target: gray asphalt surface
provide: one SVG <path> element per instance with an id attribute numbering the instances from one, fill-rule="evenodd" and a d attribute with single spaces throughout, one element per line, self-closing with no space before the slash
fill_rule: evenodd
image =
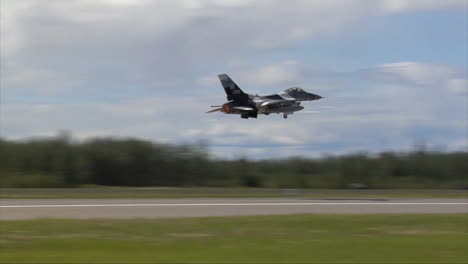
<path id="1" fill-rule="evenodd" d="M 260 198 L 256 199 L 65 199 L 61 200 L 55 199 L 8 199 L 0 200 L 0 220 L 47 218 L 77 218 L 81 219 L 94 218 L 150 218 L 173 217 L 194 217 L 217 216 L 284 214 L 309 213 L 324 214 L 328 213 L 339 214 L 425 213 L 468 213 L 468 199 L 281 199 Z"/>

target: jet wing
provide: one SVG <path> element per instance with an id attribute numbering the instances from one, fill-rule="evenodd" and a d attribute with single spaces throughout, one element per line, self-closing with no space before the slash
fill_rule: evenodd
<path id="1" fill-rule="evenodd" d="M 267 101 L 262 103 L 261 106 L 261 107 L 277 105 L 289 105 L 295 102 L 295 100 L 270 100 L 272 101 Z"/>
<path id="2" fill-rule="evenodd" d="M 255 109 L 251 107 L 245 106 L 235 106 L 231 108 L 244 111 L 255 111 Z"/>
<path id="3" fill-rule="evenodd" d="M 244 106 L 235 106 L 230 108 L 238 110 L 243 111 L 255 111 L 257 110 L 252 107 Z M 223 112 L 223 108 L 221 107 L 215 106 L 211 106 L 214 107 L 218 107 L 214 109 L 206 112 L 207 113 L 211 113 L 216 112 L 218 111 Z"/>

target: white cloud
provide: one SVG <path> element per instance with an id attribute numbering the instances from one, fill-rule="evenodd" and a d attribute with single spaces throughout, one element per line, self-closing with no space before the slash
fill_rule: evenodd
<path id="1" fill-rule="evenodd" d="M 302 69 L 303 65 L 295 61 L 281 61 L 258 67 L 253 67 L 249 65 L 234 66 L 234 69 L 228 73 L 234 81 L 238 83 L 241 87 L 252 87 L 250 89 L 254 89 L 259 86 L 262 87 L 288 87 L 288 85 L 293 85 L 303 78 L 303 74 Z M 220 83 L 217 77 L 217 73 L 212 73 L 198 79 L 198 83 L 203 86 L 219 86 Z M 251 90 L 245 90 L 245 92 L 254 92 Z"/>
<path id="2" fill-rule="evenodd" d="M 0 73 L 2 77 L 1 76 L 2 85 L 7 89 L 13 89 L 34 95 L 38 94 L 45 95 L 56 95 L 66 91 L 72 90 L 74 88 L 79 87 L 82 81 L 73 74 L 72 73 L 59 71 L 55 69 L 36 67 L 29 65 L 16 65 L 13 63 L 7 63 L 2 69 Z"/>
<path id="3" fill-rule="evenodd" d="M 243 55 L 249 55 L 281 48 L 304 39 L 333 35 L 348 29 L 354 21 L 393 12 L 424 9 L 432 9 L 461 6 L 459 1 L 364 1 L 297 0 L 293 1 L 253 0 L 197 0 L 175 1 L 170 0 L 148 1 L 130 1 L 126 0 L 112 1 L 70 0 L 66 1 L 4 0 L 1 4 L 1 30 L 2 76 L 32 76 L 30 72 L 52 73 L 55 77 L 55 86 L 71 90 L 77 88 L 73 84 L 79 82 L 80 86 L 113 88 L 129 83 L 144 83 L 153 86 L 167 86 L 176 81 L 193 81 L 201 63 L 205 65 L 234 61 Z M 299 74 L 295 65 L 288 65 L 272 65 L 260 70 L 251 80 L 260 85 L 287 83 Z M 45 76 L 41 74 L 35 79 L 39 84 Z M 214 82 L 209 80 L 202 80 L 201 84 Z M 7 88 L 15 89 L 15 85 L 10 83 Z"/>
<path id="4" fill-rule="evenodd" d="M 252 0 L 187 0 L 183 1 L 186 6 L 200 8 L 207 8 L 215 6 L 230 7 L 240 7 L 247 6 L 253 2 L 255 2 Z"/>
<path id="5" fill-rule="evenodd" d="M 452 8 L 462 8 L 466 7 L 467 3 L 465 0 L 414 0 L 380 0 L 379 2 L 382 9 L 387 12 L 399 12 L 420 11 L 424 11 L 437 9 Z"/>
<path id="6" fill-rule="evenodd" d="M 459 78 L 461 79 L 450 79 L 448 82 L 448 89 L 452 92 L 456 94 L 463 95 L 467 95 L 468 93 L 468 79 L 463 79 Z"/>
<path id="7" fill-rule="evenodd" d="M 247 80 L 251 80 L 254 84 L 262 86 L 282 85 L 291 84 L 301 79 L 301 73 L 299 68 L 299 64 L 295 61 L 286 61 L 278 64 L 270 65 L 261 68 L 247 75 Z"/>
<path id="8" fill-rule="evenodd" d="M 218 85 L 220 84 L 216 73 L 215 73 L 199 78 L 197 82 L 198 82 L 199 85 L 204 86 L 211 86 Z"/>
<path id="9" fill-rule="evenodd" d="M 403 80 L 413 82 L 417 84 L 425 85 L 429 85 L 435 82 L 440 82 L 441 80 L 445 80 L 448 76 L 452 76 L 457 74 L 461 71 L 451 66 L 434 64 L 413 62 L 399 62 L 395 63 L 384 64 L 377 66 L 374 70 L 374 72 L 390 76 L 395 76 Z"/>

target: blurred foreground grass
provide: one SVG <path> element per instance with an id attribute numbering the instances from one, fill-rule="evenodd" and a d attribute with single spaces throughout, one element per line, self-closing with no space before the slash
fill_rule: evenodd
<path id="1" fill-rule="evenodd" d="M 194 218 L 189 219 L 77 220 L 52 220 L 0 221 L 0 262 L 5 263 L 174 263 L 429 263 L 468 263 L 468 214 L 426 215 L 408 214 L 410 215 L 303 215 Z"/>
<path id="2" fill-rule="evenodd" d="M 309 198 L 468 198 L 468 190 L 442 190 L 420 189 L 416 190 L 408 189 L 364 189 L 360 190 L 356 189 L 279 189 L 257 188 L 213 188 L 191 187 L 182 188 L 168 187 L 90 187 L 83 188 L 0 188 L 0 199 L 36 199 L 53 198 L 57 199 L 74 198 L 175 198 L 237 198 L 286 197 Z"/>

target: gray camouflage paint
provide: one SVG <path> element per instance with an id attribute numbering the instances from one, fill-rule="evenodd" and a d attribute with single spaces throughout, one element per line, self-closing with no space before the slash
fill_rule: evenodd
<path id="1" fill-rule="evenodd" d="M 283 113 L 284 118 L 293 113 L 304 109 L 304 107 L 300 105 L 302 101 L 309 101 L 318 100 L 322 98 L 321 96 L 311 93 L 309 93 L 298 87 L 293 87 L 276 94 L 264 96 L 255 95 L 244 93 L 234 81 L 226 74 L 219 74 L 218 77 L 226 93 L 228 102 L 220 106 L 213 106 L 219 108 L 206 112 L 209 113 L 219 111 L 228 114 L 240 114 L 242 118 L 257 118 L 258 114 Z"/>

